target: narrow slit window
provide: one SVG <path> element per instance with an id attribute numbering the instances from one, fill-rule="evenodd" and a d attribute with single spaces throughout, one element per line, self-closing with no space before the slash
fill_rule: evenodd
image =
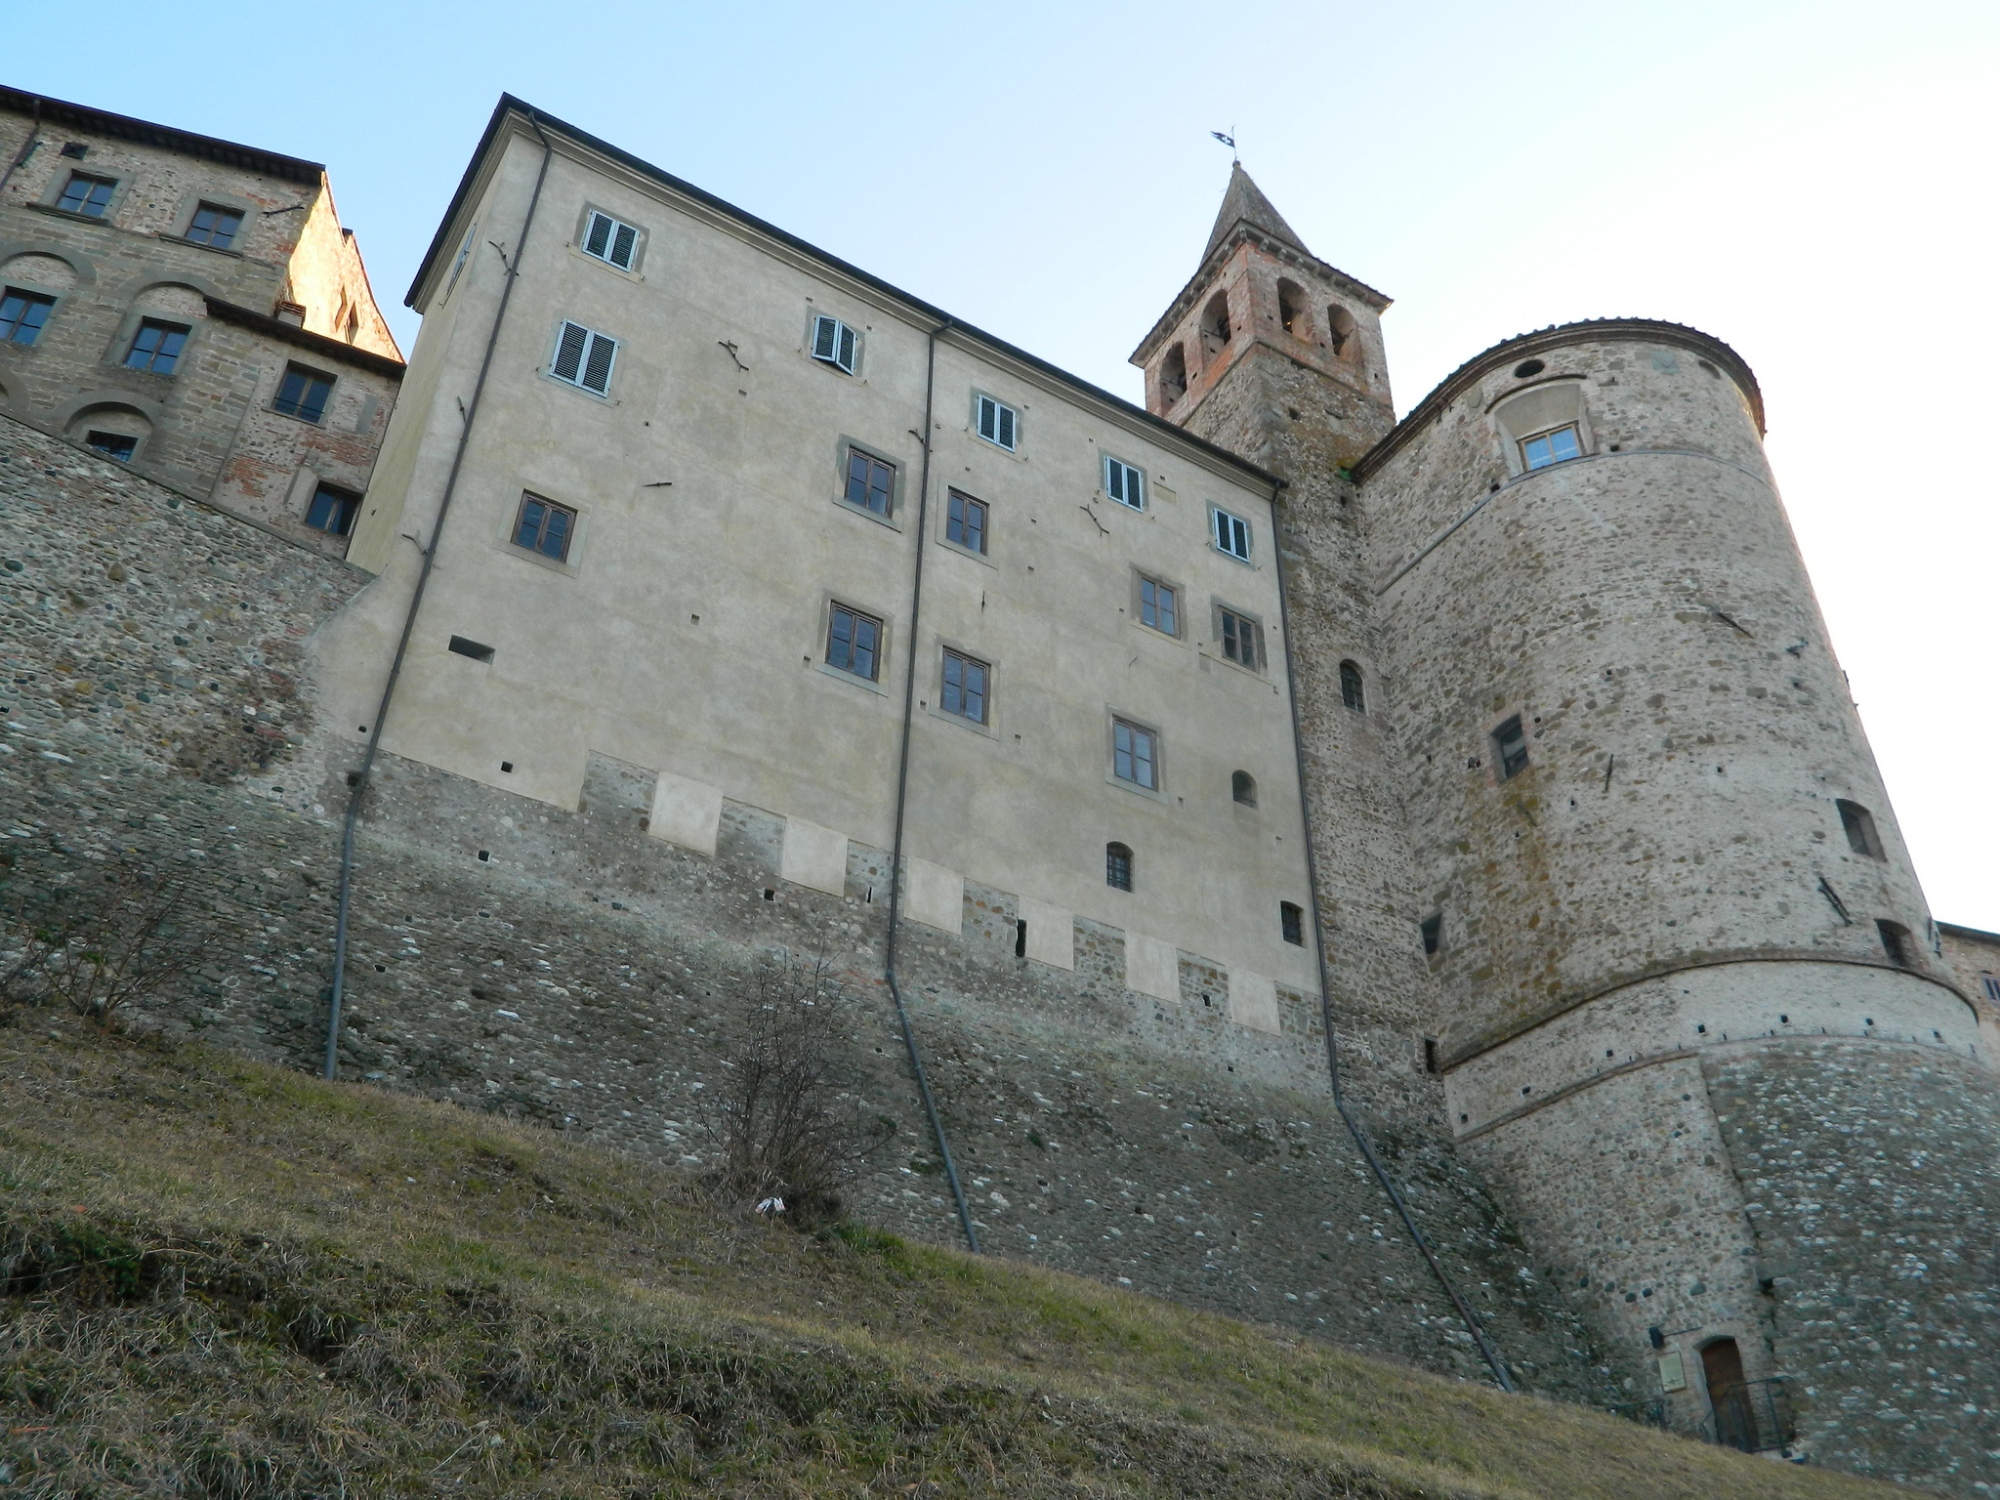
<path id="1" fill-rule="evenodd" d="M 146 318 L 141 323 L 124 361 L 127 368 L 166 375 L 173 374 L 182 355 L 191 330 L 189 326 Z"/>
<path id="2" fill-rule="evenodd" d="M 1167 635 L 1177 637 L 1179 633 L 1178 594 L 1174 587 L 1154 579 L 1141 577 L 1140 586 L 1140 616 L 1142 624 Z"/>
<path id="3" fill-rule="evenodd" d="M 1426 1074 L 1434 1075 L 1439 1072 L 1439 1063 L 1438 1040 L 1432 1037 L 1423 1037 L 1422 1042 L 1423 1067 Z"/>
<path id="4" fill-rule="evenodd" d="M 592 211 L 583 246 L 585 253 L 623 270 L 631 270 L 639 235 L 637 228 L 598 211 Z"/>
<path id="5" fill-rule="evenodd" d="M 1529 764 L 1528 750 L 1520 716 L 1515 715 L 1493 730 L 1491 734 L 1500 780 L 1510 779 Z"/>
<path id="6" fill-rule="evenodd" d="M 0 296 L 0 341 L 29 346 L 35 344 L 55 304 L 54 297 L 8 286 Z"/>
<path id="7" fill-rule="evenodd" d="M 1213 536 L 1216 549 L 1240 561 L 1247 562 L 1251 560 L 1251 530 L 1249 520 L 1218 508 L 1213 511 Z"/>
<path id="8" fill-rule="evenodd" d="M 490 663 L 494 659 L 495 648 L 458 635 L 451 635 L 448 642 L 448 650 L 483 663 Z"/>
<path id="9" fill-rule="evenodd" d="M 1523 439 L 1520 444 L 1523 462 L 1527 470 L 1536 470 L 1582 456 L 1578 427 L 1573 423 Z"/>
<path id="10" fill-rule="evenodd" d="M 1358 713 L 1366 713 L 1365 694 L 1362 674 L 1357 664 L 1351 661 L 1343 661 L 1339 669 L 1343 704 L 1347 708 Z"/>
<path id="11" fill-rule="evenodd" d="M 1298 946 L 1304 946 L 1303 917 L 1303 909 L 1299 904 L 1288 902 L 1280 902 L 1281 930 L 1282 938 L 1286 943 Z"/>
<path id="12" fill-rule="evenodd" d="M 1868 809 L 1857 803 L 1844 799 L 1836 799 L 1837 808 L 1849 846 L 1855 852 L 1871 859 L 1883 860 L 1885 855 L 1873 817 Z"/>
<path id="13" fill-rule="evenodd" d="M 983 555 L 987 552 L 987 524 L 988 508 L 985 503 L 956 491 L 951 491 L 948 501 L 946 540 L 971 552 Z"/>
<path id="14" fill-rule="evenodd" d="M 1017 958 L 1026 958 L 1027 942 L 1028 924 L 1025 919 L 1017 919 L 1016 925 L 1014 953 Z"/>
<path id="15" fill-rule="evenodd" d="M 245 215 L 240 211 L 204 201 L 199 205 L 191 219 L 184 236 L 188 241 L 220 250 L 230 249 L 241 231 Z"/>
<path id="16" fill-rule="evenodd" d="M 607 395 L 619 345 L 617 340 L 573 322 L 565 321 L 560 326 L 555 354 L 549 372 L 554 378 L 600 395 Z"/>
<path id="17" fill-rule="evenodd" d="M 1419 924 L 1423 950 L 1426 955 L 1434 955 L 1440 951 L 1442 928 L 1442 913 L 1434 913 L 1423 919 Z"/>
<path id="18" fill-rule="evenodd" d="M 1261 626 L 1254 620 L 1227 608 L 1220 608 L 1219 613 L 1219 632 L 1223 654 L 1226 659 L 1253 671 L 1261 671 L 1262 659 Z"/>
<path id="19" fill-rule="evenodd" d="M 1113 728 L 1114 775 L 1117 779 L 1148 790 L 1158 790 L 1158 741 L 1154 731 L 1122 719 L 1116 719 Z"/>
<path id="20" fill-rule="evenodd" d="M 334 486 L 322 483 L 317 487 L 307 513 L 306 521 L 308 526 L 332 535 L 345 536 L 350 534 L 361 503 L 361 496 Z"/>
<path id="21" fill-rule="evenodd" d="M 1106 884 L 1111 888 L 1129 892 L 1133 890 L 1133 851 L 1121 842 L 1109 842 L 1106 847 Z"/>
<path id="22" fill-rule="evenodd" d="M 513 536 L 514 545 L 560 562 L 565 561 L 573 539 L 577 514 L 574 510 L 533 494 L 524 494 Z"/>
<path id="23" fill-rule="evenodd" d="M 296 365 L 288 365 L 273 403 L 273 410 L 315 424 L 322 422 L 334 385 L 332 378 Z"/>
<path id="24" fill-rule="evenodd" d="M 1984 974 L 1982 978 L 1983 989 L 1988 1000 L 2000 1004 L 2000 978 L 1990 974 Z"/>
<path id="25" fill-rule="evenodd" d="M 1108 454 L 1104 459 L 1104 487 L 1106 495 L 1115 502 L 1135 510 L 1143 510 L 1145 506 L 1145 486 L 1143 473 L 1140 469 Z"/>
<path id="26" fill-rule="evenodd" d="M 980 437 L 1009 452 L 1015 451 L 1017 444 L 1018 415 L 1015 409 L 984 394 L 976 396 L 976 430 Z"/>
<path id="27" fill-rule="evenodd" d="M 882 621 L 838 603 L 831 608 L 826 659 L 828 666 L 871 681 L 879 679 Z"/>
<path id="28" fill-rule="evenodd" d="M 886 518 L 892 514 L 894 494 L 895 465 L 857 449 L 849 449 L 844 497 L 848 503 Z"/>
<path id="29" fill-rule="evenodd" d="M 1239 770 L 1232 773 L 1231 784 L 1233 801 L 1244 806 L 1255 807 L 1257 803 L 1257 785 L 1254 777 L 1246 771 Z"/>
<path id="30" fill-rule="evenodd" d="M 95 218 L 103 218 L 116 186 L 115 180 L 78 172 L 72 172 L 57 205 L 61 210 Z"/>
<path id="31" fill-rule="evenodd" d="M 986 662 L 946 648 L 943 654 L 941 703 L 944 711 L 982 725 L 987 723 L 990 667 Z"/>
<path id="32" fill-rule="evenodd" d="M 814 319 L 812 357 L 851 375 L 856 372 L 859 340 L 855 330 L 838 319 L 825 315 L 816 315 Z"/>

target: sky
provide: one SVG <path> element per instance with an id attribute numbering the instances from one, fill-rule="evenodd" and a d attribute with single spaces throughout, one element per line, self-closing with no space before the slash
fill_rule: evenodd
<path id="1" fill-rule="evenodd" d="M 2000 930 L 2000 801 L 1986 781 L 2000 737 L 1994 583 L 2000 488 L 1986 445 L 1998 439 L 1986 359 L 2000 351 L 1994 245 L 2000 237 L 2000 4 L 1913 0 L 1892 6 L 1835 0 L 1374 0 L 1095 3 L 759 5 L 428 3 L 357 1 L 293 12 L 258 4 L 98 0 L 86 48 L 62 6 L 25 7 L 7 20 L 4 83 L 324 162 L 405 350 L 417 327 L 401 299 L 498 95 L 507 90 L 1060 365 L 1136 400 L 1142 387 L 1126 358 L 1194 269 L 1228 176 L 1229 154 L 1208 132 L 1233 130 L 1246 166 L 1314 253 L 1396 299 L 1383 321 L 1399 413 L 1467 358 L 1509 335 L 1574 318 L 1641 315 L 1692 324 L 1734 345 L 1757 373 L 1767 405 L 1769 454 L 1833 637 L 1936 917 Z"/>

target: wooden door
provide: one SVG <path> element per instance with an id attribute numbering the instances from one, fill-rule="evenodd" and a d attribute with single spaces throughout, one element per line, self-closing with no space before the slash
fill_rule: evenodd
<path id="1" fill-rule="evenodd" d="M 1757 1434 L 1739 1347 L 1734 1339 L 1724 1338 L 1705 1345 L 1701 1350 L 1705 1382 L 1715 1421 L 1716 1443 L 1750 1452 L 1757 1449 Z"/>

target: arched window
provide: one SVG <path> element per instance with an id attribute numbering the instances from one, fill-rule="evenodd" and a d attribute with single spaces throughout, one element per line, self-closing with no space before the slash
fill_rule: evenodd
<path id="1" fill-rule="evenodd" d="M 1188 382 L 1185 352 L 1178 342 L 1171 346 L 1161 363 L 1159 378 L 1160 397 L 1163 408 L 1170 408 L 1185 395 Z"/>
<path id="2" fill-rule="evenodd" d="M 1116 841 L 1106 844 L 1106 878 L 1108 887 L 1130 892 L 1133 888 L 1133 851 L 1127 846 Z"/>
<path id="3" fill-rule="evenodd" d="M 1341 662 L 1339 670 L 1344 707 L 1359 713 L 1366 713 L 1365 696 L 1362 673 L 1357 664 L 1350 660 Z"/>
<path id="4" fill-rule="evenodd" d="M 1302 341 L 1311 341 L 1314 333 L 1310 312 L 1305 293 L 1297 284 L 1288 279 L 1280 279 L 1277 285 L 1280 320 L 1285 331 Z"/>
<path id="5" fill-rule="evenodd" d="M 1212 356 L 1221 352 L 1229 342 L 1231 335 L 1231 318 L 1226 294 L 1218 291 L 1207 305 L 1200 320 L 1200 330 L 1205 354 Z"/>
<path id="6" fill-rule="evenodd" d="M 1246 771 L 1238 770 L 1232 773 L 1232 798 L 1237 803 L 1253 807 L 1257 805 L 1257 791 L 1255 779 Z"/>
<path id="7" fill-rule="evenodd" d="M 1353 337 L 1356 327 L 1353 315 L 1340 305 L 1329 305 L 1328 310 L 1329 341 L 1335 355 L 1343 357 L 1351 357 L 1358 352 L 1359 344 Z"/>

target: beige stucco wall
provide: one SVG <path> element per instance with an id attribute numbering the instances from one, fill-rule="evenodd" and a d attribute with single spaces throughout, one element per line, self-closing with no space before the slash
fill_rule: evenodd
<path id="1" fill-rule="evenodd" d="M 1317 990 L 1310 950 L 1281 941 L 1279 902 L 1307 900 L 1267 489 L 1248 473 L 961 333 L 936 348 L 932 502 L 921 629 L 909 639 L 929 323 L 915 310 L 636 174 L 560 145 L 544 185 L 384 745 L 389 751 L 557 806 L 575 807 L 590 751 L 679 778 L 678 818 L 702 788 L 880 848 L 892 842 L 905 670 L 917 655 L 906 852 L 932 866 L 923 890 L 952 875 L 1222 960 L 1253 994 L 1263 980 Z M 504 281 L 499 254 L 477 248 L 449 302 L 430 316 L 470 223 L 515 255 L 542 148 L 516 133 L 474 181 L 424 305 L 426 322 L 352 556 L 383 574 L 321 643 L 327 699 L 343 732 L 368 725 L 420 560 L 411 537 L 427 539 Z M 822 666 L 829 599 L 882 616 L 888 639 L 880 684 L 871 688 Z M 543 374 L 564 317 L 622 340 L 608 401 Z M 991 723 L 983 730 L 935 712 L 941 648 L 949 644 L 993 663 Z M 577 508 L 580 525 L 567 567 L 531 556 L 507 540 L 524 488 Z M 888 523 L 838 500 L 843 440 L 854 439 L 899 465 L 897 511 Z M 1160 796 L 1115 785 L 1109 771 L 1113 711 L 1158 728 L 1164 748 Z M 627 275 L 576 250 L 587 204 L 618 214 L 646 231 L 642 257 Z M 1254 674 L 1222 660 L 1211 622 L 1218 601 L 1260 618 L 1272 667 Z M 1131 618 L 1135 567 L 1181 585 L 1185 638 L 1162 637 Z M 990 504 L 990 554 L 977 559 L 941 542 L 944 495 L 954 485 Z M 819 310 L 862 330 L 859 372 L 850 378 L 807 356 L 808 321 Z M 1020 410 L 1019 451 L 1006 454 L 970 431 L 975 390 Z M 1104 452 L 1145 467 L 1152 503 L 1137 515 L 1099 493 Z M 1208 543 L 1211 501 L 1251 518 L 1255 552 L 1248 567 Z M 1103 847 L 1115 839 L 1136 851 L 1136 890 L 1106 886 Z M 454 633 L 496 648 L 490 665 L 446 651 Z M 1061 966 L 1043 922 L 1030 924 L 1031 955 Z M 1257 778 L 1256 808 L 1232 801 L 1231 773 Z"/>

